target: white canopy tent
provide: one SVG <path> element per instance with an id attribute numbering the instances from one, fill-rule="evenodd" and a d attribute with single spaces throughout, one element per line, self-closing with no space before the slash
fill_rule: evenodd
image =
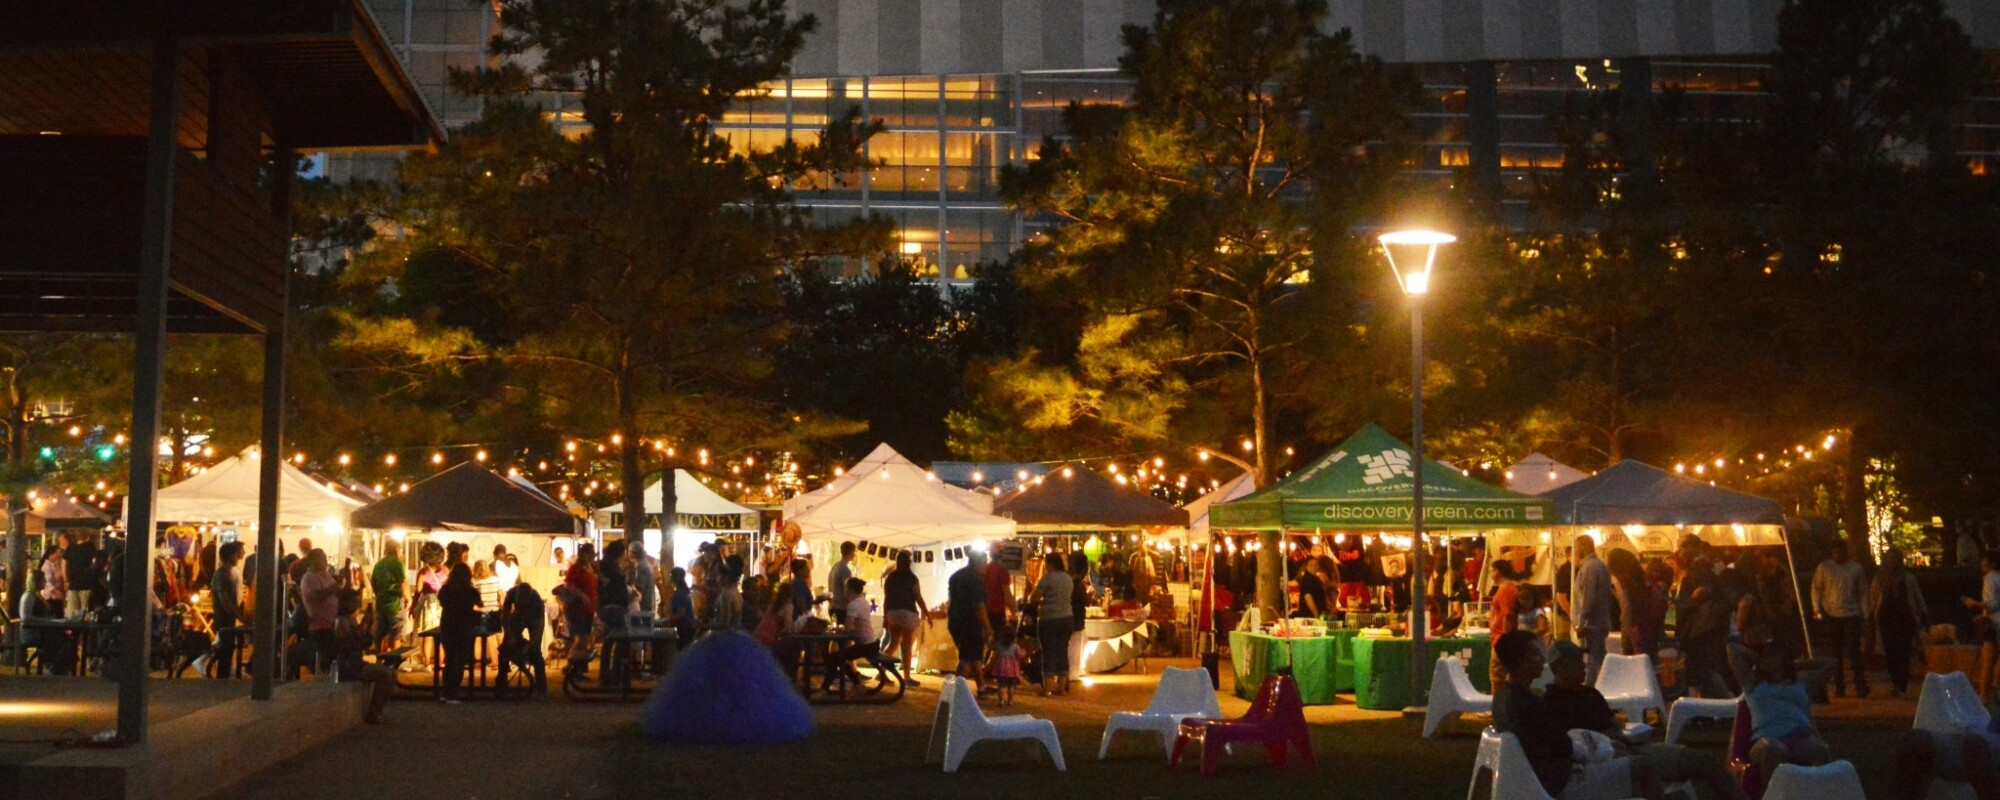
<path id="1" fill-rule="evenodd" d="M 1551 491 L 1590 477 L 1588 473 L 1565 464 L 1538 452 L 1534 452 L 1506 469 L 1505 474 L 1506 488 L 1524 494 L 1536 495 Z"/>
<path id="2" fill-rule="evenodd" d="M 869 581 L 869 594 L 880 593 L 880 576 L 892 561 L 895 551 L 910 550 L 926 604 L 934 607 L 945 600 L 945 578 L 965 563 L 967 549 L 1014 536 L 1015 521 L 970 508 L 949 492 L 953 489 L 911 465 L 907 470 L 889 466 L 872 469 L 865 479 L 850 481 L 838 492 L 788 521 L 801 529 L 802 541 L 814 555 L 815 585 L 824 585 L 825 574 L 837 557 L 839 542 L 851 541 L 864 546 L 858 556 L 854 574 Z"/>
<path id="3" fill-rule="evenodd" d="M 880 474 L 886 471 L 904 477 L 912 475 L 940 488 L 943 495 L 979 513 L 990 514 L 995 500 L 992 495 L 947 484 L 937 480 L 930 472 L 916 465 L 884 442 L 879 445 L 867 456 L 821 488 L 787 499 L 782 506 L 786 519 L 795 518 L 827 502 L 865 477 L 880 478 Z"/>
<path id="4" fill-rule="evenodd" d="M 247 531 L 256 525 L 260 492 L 260 460 L 258 449 L 253 446 L 187 479 L 161 489 L 156 496 L 156 521 L 161 524 L 221 524 L 237 526 Z M 320 482 L 289 463 L 280 460 L 278 516 L 280 528 L 311 529 L 329 537 L 317 544 L 336 559 L 345 553 L 349 513 L 365 504 Z M 255 540 L 246 534 L 246 542 Z"/>
<path id="5" fill-rule="evenodd" d="M 1257 487 L 1250 473 L 1245 472 L 1214 490 L 1188 503 L 1184 508 L 1188 513 L 1190 540 L 1206 540 L 1210 531 L 1209 510 L 1214 504 L 1236 499 L 1247 495 L 1255 491 Z"/>
<path id="6" fill-rule="evenodd" d="M 673 528 L 672 565 L 687 568 L 693 563 L 701 544 L 714 541 L 719 533 L 756 534 L 760 529 L 760 517 L 756 510 L 733 502 L 717 494 L 698 478 L 685 470 L 674 469 L 677 519 Z M 659 515 L 664 503 L 663 480 L 656 480 L 643 492 L 648 515 L 644 531 L 643 545 L 649 554 L 659 559 L 663 535 Z M 625 523 L 623 502 L 595 510 L 590 517 L 598 531 L 622 530 Z"/>

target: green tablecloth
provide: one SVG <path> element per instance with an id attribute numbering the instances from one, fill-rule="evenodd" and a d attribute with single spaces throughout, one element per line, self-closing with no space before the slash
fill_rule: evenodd
<path id="1" fill-rule="evenodd" d="M 1267 674 L 1289 664 L 1305 704 L 1333 704 L 1336 691 L 1352 689 L 1354 669 L 1350 646 L 1356 631 L 1334 630 L 1328 636 L 1285 638 L 1243 631 L 1230 632 L 1230 643 L 1235 694 L 1246 699 L 1253 697 Z"/>
<path id="2" fill-rule="evenodd" d="M 1360 708 L 1375 710 L 1397 710 L 1414 705 L 1411 697 L 1410 656 L 1412 641 L 1407 638 L 1361 638 L 1353 640 L 1356 703 Z M 1428 687 L 1432 666 L 1440 656 L 1470 649 L 1473 655 L 1466 671 L 1473 684 L 1482 691 L 1490 691 L 1489 667 L 1491 642 L 1487 637 L 1461 638 L 1427 639 L 1428 656 L 1424 661 L 1424 684 Z"/>

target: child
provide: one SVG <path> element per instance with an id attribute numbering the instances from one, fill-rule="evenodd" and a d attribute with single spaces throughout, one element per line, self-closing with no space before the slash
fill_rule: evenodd
<path id="1" fill-rule="evenodd" d="M 1022 654 L 1016 639 L 1015 632 L 1009 629 L 995 630 L 993 644 L 986 668 L 998 687 L 1000 706 L 1011 706 L 1015 688 L 1020 682 L 1020 662 Z"/>
<path id="2" fill-rule="evenodd" d="M 1752 762 L 1758 765 L 1767 780 L 1779 765 L 1786 763 L 1810 766 L 1826 763 L 1832 759 L 1828 745 L 1817 733 L 1810 716 L 1810 701 L 1803 686 L 1797 682 L 1796 669 L 1789 652 L 1780 642 L 1768 643 L 1757 664 L 1758 684 L 1744 695 L 1751 715 L 1753 730 Z"/>

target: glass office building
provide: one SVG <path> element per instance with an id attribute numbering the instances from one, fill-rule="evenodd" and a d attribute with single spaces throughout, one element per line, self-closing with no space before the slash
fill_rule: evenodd
<path id="1" fill-rule="evenodd" d="M 944 285 L 968 280 L 982 263 L 1005 259 L 1039 223 L 1007 210 L 997 197 L 999 167 L 1031 158 L 1045 137 L 1062 135 L 1062 112 L 1071 102 L 1123 102 L 1131 86 L 1115 72 L 1119 24 L 1149 22 L 1153 3 L 1094 0 L 799 0 L 793 5 L 821 21 L 790 78 L 729 112 L 719 126 L 729 139 L 756 149 L 811 136 L 852 107 L 886 128 L 866 145 L 878 169 L 797 188 L 799 202 L 827 222 L 874 214 L 894 221 L 900 256 Z M 1642 80 L 1695 118 L 1725 124 L 1765 114 L 1768 52 L 1775 35 L 1776 0 L 1683 0 L 1668 11 L 1623 0 L 1531 5 L 1513 0 L 1453 0 L 1455 12 L 1444 16 L 1434 0 L 1333 0 L 1330 25 L 1352 29 L 1359 49 L 1411 68 L 1425 89 L 1416 117 L 1424 144 L 1407 173 L 1417 180 L 1490 182 L 1509 221 L 1523 221 L 1535 173 L 1561 167 L 1564 153 L 1552 122 L 1580 107 L 1593 92 Z M 447 69 L 479 65 L 497 22 L 490 7 L 457 0 L 369 0 L 379 22 L 442 122 L 449 126 L 477 118 L 479 103 L 448 91 Z M 1976 175 L 2000 169 L 2000 85 L 1988 85 L 1959 122 L 1959 159 Z M 2000 4 L 1948 0 L 1948 6 L 1988 54 L 2000 52 Z M 332 177 L 387 175 L 382 157 L 350 156 L 327 166 Z"/>

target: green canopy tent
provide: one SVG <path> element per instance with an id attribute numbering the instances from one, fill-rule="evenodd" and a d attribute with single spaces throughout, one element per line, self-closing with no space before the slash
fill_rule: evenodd
<path id="1" fill-rule="evenodd" d="M 1308 466 L 1250 495 L 1210 507 L 1210 524 L 1217 529 L 1272 531 L 1373 530 L 1413 531 L 1414 490 L 1413 457 L 1405 444 L 1371 422 Z M 1546 525 L 1552 517 L 1550 501 L 1483 484 L 1446 465 L 1427 460 L 1424 470 L 1424 528 L 1426 532 L 1476 531 Z M 1413 628 L 1411 634 L 1413 662 L 1408 674 L 1413 702 L 1421 704 L 1428 670 L 1417 665 L 1427 652 L 1427 631 Z M 1415 541 L 1412 548 L 1424 548 L 1424 541 Z M 1412 602 L 1424 602 L 1419 594 Z"/>
<path id="2" fill-rule="evenodd" d="M 1406 445 L 1371 422 L 1310 465 L 1255 493 L 1210 508 L 1210 523 L 1215 528 L 1245 530 L 1411 530 L 1412 487 L 1411 455 Z M 1444 464 L 1430 460 L 1424 473 L 1425 527 L 1427 531 L 1474 530 L 1548 525 L 1552 522 L 1552 502 L 1479 482 Z"/>

